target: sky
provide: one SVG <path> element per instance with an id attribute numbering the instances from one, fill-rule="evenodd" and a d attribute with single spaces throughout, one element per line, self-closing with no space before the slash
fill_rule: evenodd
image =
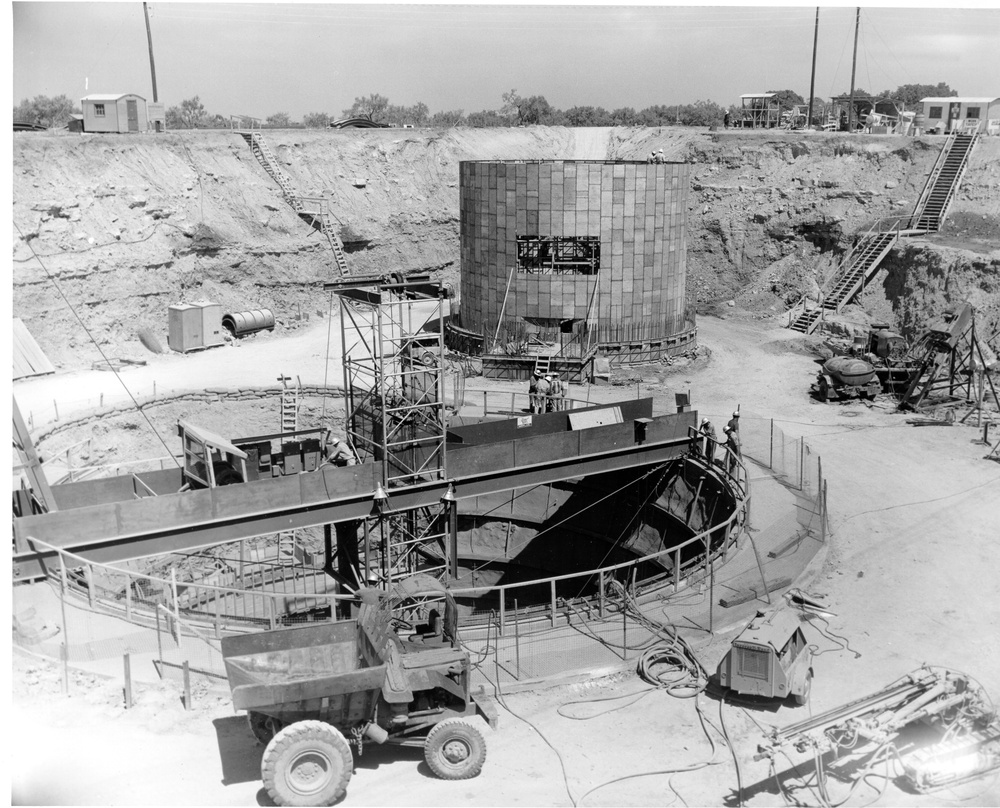
<path id="1" fill-rule="evenodd" d="M 424 102 L 431 111 L 500 109 L 503 94 L 513 89 L 521 96 L 542 95 L 555 108 L 591 105 L 612 109 L 710 100 L 728 106 L 742 94 L 787 88 L 808 96 L 816 6 L 710 5 L 553 5 L 277 3 L 188 3 L 148 2 L 159 100 L 169 107 L 197 95 L 209 113 L 262 117 L 282 111 L 299 121 L 306 112 L 326 112 L 336 119 L 358 98 L 377 92 L 399 106 Z M 136 93 L 153 100 L 142 2 L 13 2 L 13 104 L 33 96 L 65 94 L 76 101 L 88 93 Z M 946 82 L 961 95 L 1000 97 L 1000 6 L 982 4 L 959 9 L 894 6 L 862 6 L 855 86 L 875 93 L 904 84 Z M 855 6 L 820 7 L 815 94 L 825 98 L 850 91 Z"/>

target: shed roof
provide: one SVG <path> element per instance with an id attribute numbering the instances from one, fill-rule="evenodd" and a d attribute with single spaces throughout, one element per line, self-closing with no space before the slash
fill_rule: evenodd
<path id="1" fill-rule="evenodd" d="M 782 609 L 763 616 L 757 616 L 743 631 L 735 640 L 769 645 L 777 651 L 781 650 L 794 631 L 801 626 L 801 618 L 798 612 Z"/>
<path id="2" fill-rule="evenodd" d="M 746 98 L 769 98 L 774 97 L 777 93 L 747 93 L 740 96 L 741 99 Z"/>
<path id="3" fill-rule="evenodd" d="M 144 97 L 135 93 L 114 93 L 110 94 L 93 94 L 85 96 L 80 101 L 91 101 L 95 102 L 116 101 L 127 96 L 134 96 L 143 100 L 147 100 Z"/>
<path id="4" fill-rule="evenodd" d="M 950 97 L 927 97 L 920 100 L 920 103 L 927 103 L 925 102 L 936 103 L 940 102 L 943 103 L 983 103 L 988 104 L 1000 99 L 1000 98 L 978 97 L 966 97 L 952 96 Z"/>

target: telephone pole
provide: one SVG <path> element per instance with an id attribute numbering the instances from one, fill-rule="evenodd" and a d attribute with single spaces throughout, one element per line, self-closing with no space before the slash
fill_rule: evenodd
<path id="1" fill-rule="evenodd" d="M 848 132 L 853 133 L 854 102 L 855 90 L 855 79 L 857 51 L 858 35 L 860 23 L 860 6 L 856 10 L 856 23 L 854 41 L 854 47 L 852 65 L 852 71 L 850 97 L 848 115 Z"/>
<path id="2" fill-rule="evenodd" d="M 812 127 L 814 92 L 818 35 L 819 14 L 820 8 L 816 7 L 816 12 L 811 76 L 806 127 L 808 131 Z"/>
<path id="3" fill-rule="evenodd" d="M 151 74 L 153 102 L 158 103 L 158 98 L 154 59 L 150 25 L 147 3 L 143 1 L 143 10 L 144 14 L 148 45 Z"/>

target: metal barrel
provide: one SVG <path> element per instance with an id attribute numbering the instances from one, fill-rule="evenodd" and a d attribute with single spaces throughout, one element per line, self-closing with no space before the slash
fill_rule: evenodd
<path id="1" fill-rule="evenodd" d="M 262 330 L 274 330 L 275 320 L 273 313 L 267 309 L 260 309 L 234 313 L 226 313 L 222 319 L 222 324 L 235 338 Z"/>

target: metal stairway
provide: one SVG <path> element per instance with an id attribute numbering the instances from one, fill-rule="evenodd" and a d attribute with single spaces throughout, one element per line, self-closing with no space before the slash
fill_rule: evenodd
<path id="1" fill-rule="evenodd" d="M 898 240 L 900 231 L 898 226 L 888 231 L 877 231 L 875 228 L 862 236 L 845 258 L 831 280 L 825 286 L 821 299 L 821 305 L 813 309 L 803 309 L 791 323 L 790 329 L 805 334 L 813 333 L 824 311 L 839 312 L 867 283 L 876 272 L 881 262 Z"/>
<path id="2" fill-rule="evenodd" d="M 969 157 L 979 134 L 953 133 L 944 145 L 930 174 L 912 215 L 891 221 L 891 228 L 880 222 L 863 236 L 847 255 L 830 282 L 825 285 L 819 307 L 812 309 L 803 308 L 789 324 L 789 329 L 805 334 L 813 333 L 825 311 L 839 312 L 868 282 L 878 269 L 881 262 L 901 236 L 939 230 L 968 165 Z"/>
<path id="3" fill-rule="evenodd" d="M 946 142 L 917 202 L 912 218 L 912 229 L 921 232 L 938 231 L 946 217 L 948 210 L 968 165 L 970 154 L 979 135 L 973 134 L 952 133 Z"/>
<path id="4" fill-rule="evenodd" d="M 254 130 L 237 130 L 250 147 L 252 152 L 258 161 L 281 189 L 283 198 L 303 220 L 326 236 L 332 250 L 337 268 L 342 278 L 348 276 L 349 272 L 342 243 L 337 235 L 334 219 L 329 210 L 326 200 L 301 196 L 297 194 L 290 178 L 280 168 L 276 157 L 264 139 L 261 132 Z"/>

